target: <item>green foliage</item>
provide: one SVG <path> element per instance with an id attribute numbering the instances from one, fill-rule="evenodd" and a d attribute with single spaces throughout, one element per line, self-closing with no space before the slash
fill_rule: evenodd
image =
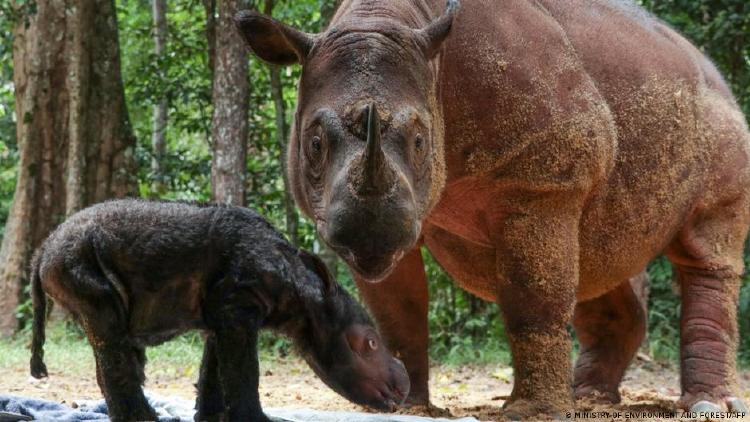
<path id="1" fill-rule="evenodd" d="M 439 266 L 427 250 L 423 248 L 422 253 L 425 262 L 429 284 L 430 305 L 429 310 L 429 326 L 431 345 L 431 355 L 433 359 L 450 363 L 480 362 L 489 363 L 508 363 L 510 358 L 502 319 L 497 305 L 483 301 L 458 287 Z"/>
<path id="2" fill-rule="evenodd" d="M 120 34 L 122 70 L 130 119 L 138 142 L 136 153 L 139 164 L 140 195 L 150 197 L 156 193 L 150 191 L 155 176 L 151 171 L 151 144 L 153 107 L 164 97 L 168 102 L 167 154 L 163 161 L 166 177 L 162 182 L 167 186 L 166 199 L 176 199 L 206 201 L 210 199 L 210 153 L 209 140 L 212 110 L 211 101 L 211 74 L 208 57 L 208 45 L 205 34 L 205 11 L 201 2 L 188 0 L 169 1 L 167 12 L 168 34 L 166 54 L 158 56 L 154 53 L 151 10 L 148 2 L 134 1 L 118 1 L 117 6 Z"/>
<path id="3" fill-rule="evenodd" d="M 746 245 L 746 250 L 744 258 L 745 266 L 745 274 L 743 277 L 743 286 L 740 293 L 738 314 L 740 338 L 739 353 L 738 357 L 740 364 L 746 367 L 750 367 L 750 272 L 747 270 L 750 269 L 750 255 Z"/>
<path id="4" fill-rule="evenodd" d="M 680 301 L 676 294 L 672 283 L 673 275 L 671 264 L 663 256 L 651 263 L 648 270 L 651 281 L 649 300 L 649 311 L 648 315 L 649 323 L 649 345 L 652 356 L 657 359 L 664 360 L 676 360 L 679 356 L 679 327 Z"/>

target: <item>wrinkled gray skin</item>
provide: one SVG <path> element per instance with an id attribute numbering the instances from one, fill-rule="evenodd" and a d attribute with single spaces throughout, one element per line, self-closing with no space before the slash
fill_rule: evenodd
<path id="1" fill-rule="evenodd" d="M 269 48 L 254 50 L 265 59 L 279 64 L 299 61 L 297 54 L 305 57 L 299 97 L 306 99 L 298 108 L 288 158 L 295 197 L 304 211 L 314 218 L 318 229 L 326 241 L 354 267 L 357 272 L 371 279 L 382 278 L 416 242 L 421 232 L 421 221 L 438 199 L 436 194 L 444 182 L 444 166 L 441 148 L 432 142 L 433 138 L 442 139 L 440 108 L 429 99 L 435 94 L 432 59 L 450 27 L 450 16 L 446 16 L 422 31 L 415 32 L 396 22 L 365 21 L 364 28 L 377 31 L 364 35 L 357 15 L 338 16 L 327 33 L 312 40 L 291 28 L 285 27 L 289 41 L 268 41 L 297 43 L 298 54 Z M 257 24 L 257 31 L 271 31 L 265 27 L 274 21 L 260 15 L 248 13 L 237 17 L 244 29 Z M 336 84 L 313 75 L 336 75 Z M 266 35 L 244 34 L 254 42 Z M 410 24 L 415 25 L 420 21 L 416 15 Z M 405 62 L 419 65 L 404 67 Z"/>

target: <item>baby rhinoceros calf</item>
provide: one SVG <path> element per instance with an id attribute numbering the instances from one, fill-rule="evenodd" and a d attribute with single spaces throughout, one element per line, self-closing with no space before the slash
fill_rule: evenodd
<path id="1" fill-rule="evenodd" d="M 118 200 L 95 205 L 72 216 L 51 234 L 34 256 L 31 275 L 34 312 L 31 372 L 35 378 L 47 376 L 43 353 L 46 294 L 71 313 L 83 327 L 94 350 L 98 381 L 113 421 L 156 420 L 156 415 L 143 394 L 145 346 L 155 345 L 193 328 L 208 332 L 198 384 L 196 420 L 268 421 L 261 409 L 258 391 L 259 372 L 257 350 L 258 329 L 271 328 L 290 337 L 315 373 L 331 388 L 353 402 L 387 411 L 406 398 L 410 383 L 403 364 L 389 353 L 363 308 L 335 282 L 318 257 L 292 247 L 263 218 L 248 209 L 225 206 L 197 206 L 181 203 Z"/>

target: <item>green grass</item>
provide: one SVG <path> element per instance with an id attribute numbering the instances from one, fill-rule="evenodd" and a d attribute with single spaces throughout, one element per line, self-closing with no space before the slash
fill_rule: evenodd
<path id="1" fill-rule="evenodd" d="M 510 351 L 506 343 L 497 335 L 484 338 L 454 336 L 441 343 L 436 341 L 433 337 L 430 349 L 430 360 L 434 363 L 447 366 L 478 365 L 510 365 Z"/>
<path id="2" fill-rule="evenodd" d="M 79 374 L 89 371 L 93 366 L 93 354 L 88 342 L 83 339 L 78 331 L 69 327 L 65 324 L 56 324 L 47 329 L 47 340 L 45 344 L 45 360 L 49 368 L 64 368 L 69 371 Z M 23 331 L 8 339 L 0 339 L 0 368 L 28 366 L 30 355 L 29 347 L 30 341 L 30 332 Z"/>
<path id="3" fill-rule="evenodd" d="M 47 325 L 44 360 L 50 371 L 62 371 L 74 375 L 92 375 L 95 367 L 92 348 L 79 326 L 72 322 L 54 322 Z M 159 346 L 150 347 L 146 349 L 148 361 L 147 368 L 149 375 L 169 378 L 190 377 L 197 377 L 202 357 L 204 341 L 202 336 L 197 330 L 175 338 Z M 0 338 L 0 368 L 27 368 L 29 364 L 31 335 L 30 330 L 26 329 L 9 338 Z M 288 340 L 271 332 L 262 332 L 260 338 L 259 353 L 261 362 L 271 362 L 295 354 L 292 345 Z"/>
<path id="4" fill-rule="evenodd" d="M 47 339 L 45 343 L 45 361 L 50 370 L 62 370 L 74 374 L 90 374 L 94 367 L 94 361 L 92 349 L 80 328 L 75 323 L 49 323 L 47 329 Z M 178 337 L 159 346 L 147 348 L 148 366 L 150 373 L 169 377 L 188 376 L 197 376 L 203 351 L 203 337 L 197 332 L 192 332 Z M 497 338 L 484 339 L 480 342 L 467 337 L 463 338 L 456 337 L 451 344 L 433 344 L 430 353 L 432 361 L 441 365 L 456 366 L 468 364 L 509 364 L 510 355 L 505 345 Z M 27 367 L 30 356 L 29 346 L 31 338 L 29 330 L 23 330 L 11 338 L 5 339 L 0 338 L 0 367 Z M 289 340 L 269 332 L 265 332 L 261 335 L 260 346 L 261 361 L 266 361 L 283 358 L 295 354 L 292 344 Z"/>
<path id="5" fill-rule="evenodd" d="M 76 374 L 90 374 L 94 367 L 94 359 L 92 349 L 80 329 L 76 325 L 65 323 L 57 323 L 47 326 L 47 340 L 45 344 L 45 361 L 50 370 L 64 370 L 69 373 Z M 197 373 L 202 355 L 203 341 L 198 333 L 189 333 L 159 346 L 147 349 L 149 368 L 165 375 L 190 375 Z M 30 332 L 22 331 L 12 338 L 8 339 L 0 339 L 0 367 L 21 367 L 28 366 L 30 355 L 29 347 L 30 341 Z"/>

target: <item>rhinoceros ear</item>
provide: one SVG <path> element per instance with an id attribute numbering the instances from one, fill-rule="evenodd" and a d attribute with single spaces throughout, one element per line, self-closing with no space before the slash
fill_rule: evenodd
<path id="1" fill-rule="evenodd" d="M 436 56 L 440 49 L 443 42 L 449 34 L 453 23 L 454 18 L 460 6 L 459 0 L 447 0 L 447 4 L 445 12 L 439 17 L 425 27 L 416 31 L 419 44 L 425 56 L 429 60 Z"/>
<path id="2" fill-rule="evenodd" d="M 333 276 L 332 276 L 324 262 L 316 255 L 307 251 L 300 249 L 298 254 L 303 263 L 307 268 L 315 273 L 323 282 L 326 289 L 326 293 L 330 293 L 336 291 L 336 282 Z"/>
<path id="3" fill-rule="evenodd" d="M 303 32 L 277 21 L 272 18 L 254 11 L 246 10 L 237 13 L 234 18 L 235 23 L 242 36 L 256 55 L 268 63 L 279 65 L 288 65 L 303 62 L 312 47 L 314 40 L 314 36 Z"/>

